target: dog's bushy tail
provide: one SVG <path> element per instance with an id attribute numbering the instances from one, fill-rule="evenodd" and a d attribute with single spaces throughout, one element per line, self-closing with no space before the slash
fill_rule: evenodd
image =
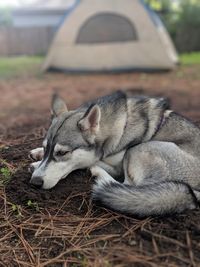
<path id="1" fill-rule="evenodd" d="M 181 182 L 176 182 L 172 181 L 146 185 L 142 186 L 135 186 L 122 184 L 114 181 L 97 179 L 97 180 L 93 187 L 93 191 L 92 196 L 93 200 L 99 202 L 105 206 L 114 210 L 124 213 L 131 214 L 141 217 L 149 216 L 154 215 L 165 215 L 170 214 L 179 213 L 185 210 L 197 208 L 198 204 L 197 198 L 192 190 L 189 185 Z"/>

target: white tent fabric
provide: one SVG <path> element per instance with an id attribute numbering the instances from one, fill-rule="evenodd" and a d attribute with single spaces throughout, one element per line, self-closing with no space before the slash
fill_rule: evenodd
<path id="1" fill-rule="evenodd" d="M 46 70 L 50 68 L 68 71 L 112 71 L 138 69 L 138 70 L 173 69 L 178 61 L 177 54 L 168 33 L 157 15 L 144 4 L 142 0 L 78 0 L 75 4 L 65 18 L 62 24 L 59 28 L 51 46 L 44 64 L 43 69 Z"/>

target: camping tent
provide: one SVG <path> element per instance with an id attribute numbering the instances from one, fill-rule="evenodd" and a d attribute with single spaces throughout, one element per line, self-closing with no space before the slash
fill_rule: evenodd
<path id="1" fill-rule="evenodd" d="M 144 3 L 142 0 L 77 0 L 69 12 L 68 11 L 62 23 L 59 27 L 56 35 L 52 43 L 43 67 L 44 71 L 50 68 L 69 71 L 111 71 L 137 69 L 139 70 L 148 69 L 172 69 L 178 61 L 177 55 L 171 40 L 166 30 L 158 16 L 148 7 Z"/>

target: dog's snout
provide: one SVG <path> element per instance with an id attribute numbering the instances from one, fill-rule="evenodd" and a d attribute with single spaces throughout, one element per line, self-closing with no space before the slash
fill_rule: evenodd
<path id="1" fill-rule="evenodd" d="M 30 181 L 31 184 L 39 188 L 41 188 L 44 182 L 42 178 L 43 177 L 37 176 L 33 177 L 32 177 Z"/>

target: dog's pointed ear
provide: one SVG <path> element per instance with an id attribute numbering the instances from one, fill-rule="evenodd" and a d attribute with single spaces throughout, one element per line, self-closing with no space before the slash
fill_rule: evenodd
<path id="1" fill-rule="evenodd" d="M 98 132 L 101 118 L 101 112 L 100 108 L 97 104 L 92 106 L 86 111 L 86 112 L 83 118 L 79 121 L 78 125 L 81 130 L 84 131 L 90 131 L 91 134 L 96 134 Z"/>
<path id="2" fill-rule="evenodd" d="M 163 109 L 169 109 L 171 105 L 170 100 L 169 98 L 165 97 L 158 97 L 156 98 L 157 102 L 157 107 L 159 107 Z"/>
<path id="3" fill-rule="evenodd" d="M 52 115 L 56 117 L 60 115 L 64 112 L 67 112 L 68 111 L 67 106 L 63 99 L 57 94 L 55 93 L 52 98 L 52 103 L 51 107 L 52 111 Z"/>

